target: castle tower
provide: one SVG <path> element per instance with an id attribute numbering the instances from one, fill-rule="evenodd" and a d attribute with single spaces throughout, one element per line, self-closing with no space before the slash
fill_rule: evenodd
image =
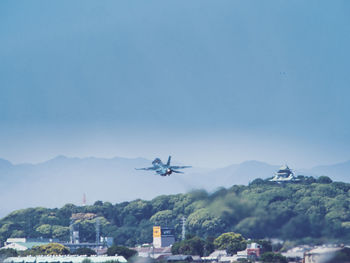
<path id="1" fill-rule="evenodd" d="M 286 165 L 284 165 L 279 168 L 279 169 L 275 174 L 275 176 L 271 179 L 269 181 L 281 183 L 282 182 L 298 181 L 298 180 L 294 175 L 293 171 Z"/>

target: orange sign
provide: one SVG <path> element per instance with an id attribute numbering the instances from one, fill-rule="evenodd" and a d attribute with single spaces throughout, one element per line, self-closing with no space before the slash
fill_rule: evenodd
<path id="1" fill-rule="evenodd" d="M 153 237 L 161 237 L 161 230 L 160 226 L 154 226 L 153 229 Z"/>

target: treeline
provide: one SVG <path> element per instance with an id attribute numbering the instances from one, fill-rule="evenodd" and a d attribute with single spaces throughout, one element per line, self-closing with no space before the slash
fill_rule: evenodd
<path id="1" fill-rule="evenodd" d="M 96 201 L 94 205 L 84 206 L 76 206 L 72 204 L 68 204 L 59 209 L 31 208 L 15 211 L 0 220 L 0 241 L 5 241 L 8 237 L 47 238 L 57 238 L 63 241 L 69 241 L 69 228 L 70 218 L 73 213 L 92 213 L 97 216 L 77 219 L 76 224 L 79 229 L 81 241 L 95 241 L 95 223 L 98 217 L 100 223 L 102 236 L 113 236 L 116 244 L 129 246 L 152 242 L 152 225 L 173 226 L 179 241 L 181 233 L 181 219 L 184 215 L 187 219 L 186 227 L 187 232 L 202 238 L 217 237 L 224 232 L 237 232 L 248 238 L 260 239 L 268 237 L 309 242 L 313 241 L 350 240 L 350 184 L 338 182 L 333 182 L 327 177 L 314 178 L 308 177 L 297 183 L 278 184 L 260 179 L 255 180 L 247 186 L 241 186 L 235 185 L 228 189 L 222 188 L 211 194 L 201 190 L 183 194 L 159 196 L 150 201 L 141 200 L 112 204 L 108 202 Z"/>

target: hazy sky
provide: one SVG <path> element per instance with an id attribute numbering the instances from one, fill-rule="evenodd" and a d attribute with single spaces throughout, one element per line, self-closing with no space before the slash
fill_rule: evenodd
<path id="1" fill-rule="evenodd" d="M 350 160 L 350 71 L 350 1 L 299 0 L 251 1 L 247 0 L 211 1 L 25 1 L 2 0 L 0 6 L 0 157 L 15 162 L 37 162 L 49 159 L 57 155 L 110 157 L 115 156 L 152 158 L 172 154 L 178 161 L 199 166 L 216 167 L 253 159 L 279 164 L 286 162 L 297 168 Z"/>

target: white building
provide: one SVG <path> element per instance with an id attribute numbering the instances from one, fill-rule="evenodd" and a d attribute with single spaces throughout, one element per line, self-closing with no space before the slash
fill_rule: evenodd
<path id="1" fill-rule="evenodd" d="M 27 239 L 25 238 L 7 238 L 6 243 L 5 241 L 5 245 L 8 244 L 12 243 L 16 243 L 20 242 L 23 243 L 27 242 Z"/>
<path id="2" fill-rule="evenodd" d="M 89 256 L 91 257 L 83 256 L 75 256 L 69 255 L 71 256 L 40 256 L 14 257 L 10 257 L 4 260 L 4 263 L 82 263 L 84 259 L 88 259 L 93 263 L 101 263 L 109 261 L 109 262 L 113 261 L 121 263 L 127 263 L 127 260 L 122 256 Z"/>
<path id="3" fill-rule="evenodd" d="M 331 259 L 334 255 L 337 252 L 343 249 L 344 248 L 338 247 L 318 247 L 309 251 L 304 254 L 304 261 L 302 262 L 309 263 L 315 263 L 324 262 L 328 259 Z"/>
<path id="4" fill-rule="evenodd" d="M 5 242 L 9 244 L 7 244 L 3 247 L 0 248 L 1 249 L 7 249 L 9 248 L 14 249 L 18 251 L 24 251 L 28 249 L 30 249 L 35 246 L 45 245 L 49 243 L 47 242 L 13 242 L 11 243 Z"/>

